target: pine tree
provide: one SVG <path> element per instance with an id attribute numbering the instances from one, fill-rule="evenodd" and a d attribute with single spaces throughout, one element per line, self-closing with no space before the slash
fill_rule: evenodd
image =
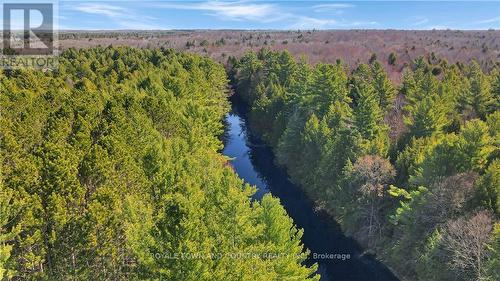
<path id="1" fill-rule="evenodd" d="M 382 112 L 378 104 L 377 99 L 374 88 L 369 84 L 362 82 L 356 82 L 353 86 L 353 90 L 358 98 L 357 100 L 357 104 L 354 110 L 354 116 L 355 124 L 358 129 L 363 137 L 367 139 L 373 139 L 377 135 L 379 131 L 383 121 L 383 117 Z"/>
<path id="2" fill-rule="evenodd" d="M 474 171 L 479 172 L 485 169 L 490 154 L 494 151 L 493 141 L 489 133 L 487 125 L 481 120 L 476 119 L 467 122 L 459 135 L 451 134 L 445 136 L 442 142 L 437 145 L 429 156 L 423 161 L 422 166 L 423 171 L 422 176 L 423 181 L 429 182 L 438 177 L 448 176 L 469 171 Z"/>
<path id="3" fill-rule="evenodd" d="M 344 69 L 341 64 L 332 65 L 322 64 L 318 64 L 314 70 L 313 77 L 311 83 L 313 86 L 305 98 L 304 104 L 320 117 L 322 117 L 326 112 L 331 104 L 338 102 L 343 105 L 343 111 L 348 112 L 350 107 L 348 105 L 351 101 L 348 95 L 347 80 L 347 76 Z"/>
<path id="4" fill-rule="evenodd" d="M 497 214 L 500 214 L 500 159 L 495 159 L 487 168 L 484 175 L 480 179 L 478 185 L 478 191 L 477 191 L 479 199 L 482 205 L 492 210 Z"/>
<path id="5" fill-rule="evenodd" d="M 493 227 L 493 232 L 492 230 L 490 249 L 491 255 L 487 261 L 486 268 L 486 276 L 494 280 L 498 280 L 500 277 L 500 222 L 496 222 Z"/>
<path id="6" fill-rule="evenodd" d="M 369 67 L 362 64 L 348 78 L 339 62 L 335 65 L 319 64 L 312 69 L 302 61 L 288 86 L 277 81 L 287 81 L 287 77 L 278 78 L 287 62 L 279 62 L 280 53 L 266 50 L 259 53 L 258 58 L 263 64 L 262 74 L 255 80 L 264 86 L 252 91 L 257 98 L 250 106 L 252 112 L 261 114 L 258 126 L 262 131 L 261 136 L 277 133 L 280 142 L 269 144 L 275 149 L 279 163 L 285 166 L 293 181 L 297 183 L 315 200 L 322 202 L 327 210 L 336 217 L 347 232 L 377 249 L 384 249 L 382 255 L 399 272 L 409 272 L 404 277 L 409 279 L 442 280 L 455 279 L 463 272 L 448 266 L 459 260 L 449 255 L 443 255 L 443 249 L 455 254 L 454 248 L 445 248 L 445 240 L 454 237 L 444 232 L 451 221 L 463 221 L 472 209 L 496 209 L 495 176 L 498 148 L 498 113 L 493 103 L 482 117 L 486 122 L 475 119 L 471 89 L 481 89 L 484 76 L 490 81 L 492 96 L 496 98 L 496 71 L 487 77 L 479 67 L 449 66 L 442 62 L 438 69 L 425 59 L 421 57 L 414 61 L 412 69 L 405 70 L 401 90 L 405 104 L 404 119 L 407 131 L 392 148 L 391 155 L 397 169 L 395 177 L 400 188 L 388 185 L 392 180 L 382 180 L 387 174 L 394 175 L 385 159 L 389 145 L 388 129 L 384 124 L 384 115 L 392 116 L 391 106 L 396 92 L 380 65 L 375 62 Z M 482 251 L 478 263 L 487 264 L 485 280 L 497 274 L 495 244 L 487 252 Z M 266 86 L 280 83 L 281 94 L 270 94 L 275 98 L 269 98 Z M 377 186 L 358 193 L 360 186 Z M 367 175 L 368 181 L 358 175 Z M 386 197 L 387 192 L 395 198 Z M 487 234 L 480 237 L 486 240 Z"/>
<path id="7" fill-rule="evenodd" d="M 261 218 L 264 211 L 250 200 L 255 189 L 243 183 L 227 165 L 227 159 L 219 154 L 222 144 L 219 137 L 224 129 L 222 120 L 229 110 L 226 89 L 227 83 L 224 68 L 207 58 L 165 50 L 101 47 L 82 50 L 69 49 L 61 54 L 59 73 L 50 73 L 28 70 L 15 71 L 9 76 L 0 76 L 0 107 L 2 111 L 0 131 L 0 164 L 9 163 L 1 169 L 0 194 L 0 275 L 25 280 L 222 280 L 232 275 L 247 280 L 278 280 L 290 273 L 298 280 L 317 279 L 314 266 L 305 266 L 295 254 L 302 252 L 299 233 L 282 235 L 294 225 L 275 201 L 269 203 L 267 226 L 277 231 L 267 231 Z M 278 72 L 287 68 L 275 64 L 277 56 L 270 56 L 270 67 L 278 73 L 269 73 L 270 83 L 262 83 L 263 95 L 254 95 L 255 99 L 271 98 L 270 110 L 282 111 L 281 104 L 285 99 Z M 228 253 L 261 253 L 272 247 L 289 251 L 292 258 L 284 260 L 231 258 Z M 253 94 L 258 87 L 263 64 L 257 56 L 249 56 L 250 67 L 241 73 Z M 169 253 L 204 254 L 209 258 L 173 259 L 164 256 Z M 219 254 L 222 258 L 210 258 L 212 254 Z M 283 56 L 283 63 L 293 63 Z"/>
<path id="8" fill-rule="evenodd" d="M 309 182 L 314 178 L 314 172 L 318 166 L 326 144 L 329 140 L 330 130 L 326 122 L 319 120 L 314 113 L 308 119 L 304 126 L 301 136 L 301 141 L 302 145 L 300 151 L 302 161 L 295 175 L 302 180 L 303 183 Z"/>
<path id="9" fill-rule="evenodd" d="M 409 134 L 418 138 L 430 136 L 434 134 L 439 134 L 442 130 L 449 122 L 447 115 L 448 109 L 438 96 L 431 96 L 423 99 L 413 106 L 408 108 L 409 116 L 404 119 L 405 123 L 409 126 Z"/>
<path id="10" fill-rule="evenodd" d="M 500 110 L 500 69 L 496 68 L 490 75 L 491 83 L 491 89 L 493 98 L 493 100 L 494 98 L 492 111 L 496 111 Z"/>
<path id="11" fill-rule="evenodd" d="M 16 273 L 13 266 L 14 265 L 11 259 L 11 253 L 13 249 L 13 241 L 18 232 L 18 228 L 12 229 L 9 225 L 14 215 L 13 205 L 12 205 L 11 201 L 13 198 L 12 192 L 4 187 L 0 175 L 0 279 L 10 279 L 14 277 Z"/>
<path id="12" fill-rule="evenodd" d="M 372 63 L 373 86 L 377 95 L 380 108 L 385 111 L 389 109 L 393 106 L 394 100 L 396 96 L 396 90 L 389 79 L 381 64 L 378 61 L 373 64 Z"/>
<path id="13" fill-rule="evenodd" d="M 258 59 L 255 53 L 251 52 L 245 55 L 240 61 L 237 68 L 238 70 L 237 76 L 238 78 L 238 83 L 237 87 L 238 91 L 244 91 L 249 94 L 245 95 L 249 97 L 245 100 L 251 104 L 254 102 L 255 98 L 251 96 L 252 91 L 256 86 L 258 79 L 262 66 L 261 62 Z"/>
<path id="14" fill-rule="evenodd" d="M 477 62 L 473 61 L 469 67 L 468 74 L 468 79 L 470 87 L 463 101 L 464 104 L 470 106 L 474 111 L 477 116 L 484 119 L 488 113 L 492 111 L 495 100 L 491 90 L 490 83 L 487 76 L 482 72 L 481 68 Z"/>
<path id="15" fill-rule="evenodd" d="M 280 205 L 278 200 L 268 194 L 263 197 L 261 202 L 262 212 L 259 218 L 265 228 L 265 237 L 263 242 L 274 246 L 266 248 L 267 253 L 274 253 L 283 255 L 274 266 L 278 275 L 276 280 L 285 280 L 289 278 L 299 278 L 302 280 L 319 280 L 319 276 L 314 274 L 317 268 L 316 265 L 308 268 L 304 267 L 290 267 L 289 264 L 300 264 L 305 261 L 309 252 L 304 252 L 301 240 L 303 234 L 303 230 L 299 230 L 293 225 L 293 221 L 289 218 L 283 219 L 286 215 L 284 208 Z"/>
<path id="16" fill-rule="evenodd" d="M 280 138 L 277 148 L 277 159 L 280 164 L 284 165 L 288 165 L 291 170 L 297 169 L 301 162 L 300 159 L 300 154 L 296 152 L 302 150 L 301 134 L 303 129 L 306 121 L 306 119 L 301 112 L 297 110 L 290 117 L 285 130 Z"/>

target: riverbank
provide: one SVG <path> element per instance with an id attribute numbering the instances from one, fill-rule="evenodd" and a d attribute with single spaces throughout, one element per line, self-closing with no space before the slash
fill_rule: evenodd
<path id="1" fill-rule="evenodd" d="M 338 223 L 322 208 L 317 208 L 301 188 L 291 182 L 286 172 L 275 164 L 275 157 L 271 148 L 252 132 L 248 125 L 246 105 L 235 95 L 231 97 L 232 111 L 227 118 L 229 132 L 223 154 L 232 158 L 231 164 L 238 175 L 247 182 L 256 186 L 258 190 L 254 196 L 254 200 L 259 200 L 265 194 L 269 192 L 280 200 L 289 216 L 293 218 L 295 224 L 304 231 L 302 240 L 305 247 L 311 251 L 308 261 L 309 264 L 318 263 L 319 267 L 318 273 L 322 275 L 322 280 L 378 280 L 382 281 L 391 280 L 398 280 L 390 270 L 372 256 L 364 254 L 364 250 L 360 247 L 356 241 L 344 235 Z"/>
<path id="2" fill-rule="evenodd" d="M 302 60 L 295 60 L 289 52 L 275 52 L 264 49 L 256 53 L 249 52 L 239 60 L 230 58 L 227 69 L 238 96 L 248 104 L 250 128 L 274 150 L 277 165 L 285 168 L 291 179 L 314 200 L 319 200 L 341 225 L 343 231 L 392 267 L 400 278 L 410 280 L 480 280 L 485 279 L 500 280 L 498 269 L 500 238 L 499 172 L 498 145 L 499 112 L 494 104 L 494 97 L 500 87 L 500 71 L 484 72 L 476 61 L 464 66 L 444 65 L 438 72 L 435 64 L 422 58 L 416 60 L 405 72 L 403 85 L 393 85 L 376 57 L 352 71 L 340 59 L 334 64 L 323 63 L 311 65 Z"/>

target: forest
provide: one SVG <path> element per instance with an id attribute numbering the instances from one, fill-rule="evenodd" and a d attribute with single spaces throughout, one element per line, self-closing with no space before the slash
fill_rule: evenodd
<path id="1" fill-rule="evenodd" d="M 229 110 L 227 76 L 223 66 L 201 56 L 164 49 L 143 50 L 124 47 L 98 47 L 84 50 L 68 49 L 60 56 L 58 71 L 16 70 L 0 71 L 0 280 L 318 280 L 316 265 L 304 266 L 307 253 L 301 242 L 302 231 L 297 229 L 277 199 L 267 194 L 260 202 L 250 200 L 256 189 L 241 181 L 228 164 L 228 159 L 221 154 L 224 117 Z M 484 195 L 481 200 L 491 199 L 490 181 L 496 180 L 494 166 L 485 160 L 491 153 L 487 148 L 473 164 L 480 174 Z M 491 115 L 488 122 L 476 121 L 462 134 L 456 136 L 457 141 L 475 132 L 477 124 L 486 133 L 495 120 Z M 251 258 L 234 258 L 240 253 L 252 253 Z M 493 214 L 482 212 L 479 218 L 491 219 Z M 492 136 L 480 135 L 490 141 Z M 408 150 L 408 162 L 413 152 Z M 491 110 L 485 107 L 484 115 Z"/>
<path id="2" fill-rule="evenodd" d="M 303 231 L 296 227 L 277 198 L 266 194 L 261 201 L 251 200 L 256 189 L 240 179 L 222 153 L 225 115 L 230 111 L 230 85 L 235 89 L 234 98 L 247 106 L 250 128 L 272 148 L 278 163 L 315 203 L 339 222 L 343 230 L 385 263 L 404 280 L 500 280 L 500 66 L 485 70 L 478 62 L 450 64 L 434 57 L 417 57 L 403 72 L 400 84 L 393 83 L 376 55 L 353 69 L 344 62 L 310 64 L 305 58 L 295 59 L 290 53 L 265 49 L 247 53 L 239 58 L 229 57 L 226 67 L 209 58 L 168 49 L 140 49 L 110 46 L 85 49 L 70 48 L 61 53 L 58 71 L 2 70 L 0 77 L 0 280 L 318 280 L 317 265 L 306 266 L 308 251 L 301 242 Z"/>
<path id="3" fill-rule="evenodd" d="M 340 60 L 332 64 L 318 63 L 311 66 L 305 58 L 295 59 L 287 51 L 279 52 L 264 49 L 258 52 L 249 52 L 240 58 L 229 57 L 229 77 L 236 90 L 236 97 L 248 107 L 251 128 L 272 147 L 279 165 L 285 167 L 292 180 L 303 188 L 320 208 L 326 209 L 341 225 L 343 230 L 380 258 L 404 280 L 500 280 L 500 64 L 490 71 L 484 71 L 477 62 L 449 64 L 444 60 L 428 57 L 416 58 L 403 72 L 400 86 L 392 82 L 374 54 L 367 63 L 362 63 L 353 70 Z"/>

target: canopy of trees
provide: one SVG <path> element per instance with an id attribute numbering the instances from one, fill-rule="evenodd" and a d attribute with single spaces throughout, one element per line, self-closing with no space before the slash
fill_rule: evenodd
<path id="1" fill-rule="evenodd" d="M 418 59 L 405 71 L 402 86 L 394 86 L 374 56 L 368 64 L 362 64 L 349 74 L 343 63 L 309 65 L 302 60 L 297 62 L 286 52 L 261 51 L 257 53 L 248 53 L 239 60 L 231 59 L 231 73 L 238 96 L 250 109 L 249 117 L 252 128 L 273 147 L 279 163 L 285 167 L 293 180 L 302 186 L 313 199 L 320 201 L 341 224 L 346 232 L 373 250 L 404 278 L 410 280 L 500 280 L 500 234 L 500 168 L 499 164 L 500 148 L 500 78 L 498 69 L 485 74 L 475 61 L 469 65 L 447 65 L 444 61 L 438 66 L 432 65 L 423 58 Z M 432 71 L 435 67 L 439 67 L 441 71 Z"/>
<path id="2" fill-rule="evenodd" d="M 41 280 L 318 280 L 315 266 L 307 267 L 302 264 L 307 255 L 300 241 L 303 232 L 296 229 L 277 199 L 267 196 L 260 202 L 250 201 L 255 188 L 245 185 L 227 164 L 227 159 L 218 152 L 223 145 L 219 137 L 223 131 L 222 119 L 228 111 L 226 74 L 222 66 L 199 56 L 176 53 L 171 50 L 143 50 L 107 47 L 84 50 L 69 49 L 62 54 L 58 72 L 45 72 L 30 70 L 4 71 L 0 73 L 0 161 L 0 279 Z M 484 180 L 484 192 L 490 192 L 488 186 L 489 180 Z"/>

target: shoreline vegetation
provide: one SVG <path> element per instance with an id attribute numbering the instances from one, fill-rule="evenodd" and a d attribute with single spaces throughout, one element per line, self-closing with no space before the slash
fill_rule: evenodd
<path id="1" fill-rule="evenodd" d="M 227 78 L 224 68 L 210 59 L 169 49 L 146 50 L 122 47 L 65 50 L 59 59 L 59 71 L 12 70 L 0 72 L 0 169 L 0 279 L 27 280 L 212 280 L 318 280 L 315 264 L 309 267 L 302 264 L 308 253 L 301 244 L 302 232 L 296 229 L 277 199 L 267 195 L 259 202 L 253 202 L 250 197 L 256 190 L 245 183 L 226 165 L 227 159 L 219 153 L 222 146 L 220 136 L 224 129 L 222 120 L 230 109 L 227 97 Z M 251 253 L 251 258 L 238 258 L 227 253 Z"/>
<path id="2" fill-rule="evenodd" d="M 286 168 L 293 182 L 299 184 L 315 202 L 319 202 L 341 225 L 343 230 L 373 252 L 404 280 L 500 280 L 500 224 L 499 220 L 500 206 L 500 134 L 500 70 L 495 68 L 485 73 L 476 62 L 451 64 L 440 62 L 440 71 L 436 71 L 436 62 L 422 58 L 417 59 L 403 71 L 401 86 L 393 84 L 376 57 L 352 70 L 340 60 L 333 64 L 318 64 L 311 66 L 304 59 L 296 61 L 290 53 L 263 49 L 258 52 L 249 52 L 239 59 L 229 58 L 229 74 L 236 93 L 248 106 L 251 129 L 272 147 L 277 157 L 278 164 Z"/>

